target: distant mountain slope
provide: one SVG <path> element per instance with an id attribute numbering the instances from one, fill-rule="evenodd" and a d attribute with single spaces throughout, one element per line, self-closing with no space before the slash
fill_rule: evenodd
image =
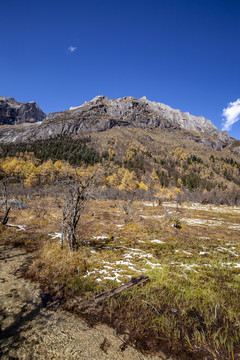
<path id="1" fill-rule="evenodd" d="M 13 98 L 9 98 L 0 96 L 0 125 L 13 125 L 25 123 L 32 123 L 41 121 L 45 118 L 45 114 L 38 106 L 35 102 L 21 103 L 17 101 Z"/>
<path id="2" fill-rule="evenodd" d="M 228 192 L 233 192 L 234 198 L 238 200 L 240 185 L 240 142 L 232 138 L 225 132 L 220 131 L 208 120 L 200 116 L 198 117 L 172 109 L 166 105 L 150 102 L 146 98 L 136 99 L 132 97 L 128 97 L 112 100 L 102 96 L 98 96 L 89 102 L 67 111 L 49 114 L 42 122 L 0 126 L 0 160 L 9 162 L 8 157 L 21 157 L 34 155 L 38 162 L 44 162 L 50 160 L 49 166 L 59 160 L 70 162 L 74 166 L 89 165 L 94 166 L 98 163 L 102 170 L 102 174 L 98 179 L 104 187 L 119 189 L 148 189 L 153 192 L 160 188 L 176 188 L 189 191 L 210 192 L 216 190 L 224 193 L 224 199 L 228 199 Z M 128 186 L 124 181 L 128 182 L 132 178 L 133 182 Z M 39 180 L 39 174 L 35 173 L 35 178 Z"/>
<path id="3" fill-rule="evenodd" d="M 188 138 L 203 145 L 215 149 L 220 150 L 233 142 L 225 131 L 218 131 L 211 121 L 201 116 L 195 116 L 180 111 L 163 104 L 149 101 L 144 97 L 137 99 L 133 97 L 126 97 L 112 100 L 102 95 L 100 95 L 78 107 L 71 108 L 71 110 L 48 114 L 41 125 L 36 124 L 26 127 L 20 126 L 0 128 L 0 143 L 15 142 L 25 142 L 51 138 L 57 136 L 68 136 L 88 134 L 95 132 L 99 132 L 106 131 L 113 128 L 139 128 L 149 130 L 157 128 L 164 130 L 174 131 L 183 129 L 190 132 Z"/>
<path id="4" fill-rule="evenodd" d="M 99 173 L 97 183 L 108 191 L 112 189 L 138 190 L 149 190 L 149 196 L 160 189 L 171 189 L 175 187 L 191 192 L 198 189 L 201 199 L 205 199 L 205 191 L 215 191 L 222 192 L 221 198 L 217 192 L 213 194 L 214 198 L 225 199 L 223 203 L 234 200 L 235 205 L 240 197 L 240 157 L 233 153 L 231 148 L 234 144 L 218 150 L 204 146 L 200 142 L 192 141 L 191 136 L 196 139 L 200 139 L 195 131 L 160 129 L 146 129 L 121 127 L 99 132 L 95 131 L 83 136 L 62 136 L 27 142 L 0 143 L 0 167 L 3 162 L 8 169 L 13 163 L 18 177 L 21 166 L 15 166 L 18 162 L 22 165 L 22 159 L 26 160 L 26 166 L 21 165 L 23 169 L 34 171 L 30 181 L 41 182 L 42 177 L 35 167 L 42 163 L 44 170 L 49 175 L 45 178 L 49 181 L 56 172 L 56 168 L 62 167 L 67 161 L 74 166 L 83 166 L 84 172 L 89 164 Z M 29 160 L 32 159 L 34 166 L 30 166 Z M 58 160 L 64 161 L 61 166 Z M 113 196 L 119 196 L 113 192 Z"/>

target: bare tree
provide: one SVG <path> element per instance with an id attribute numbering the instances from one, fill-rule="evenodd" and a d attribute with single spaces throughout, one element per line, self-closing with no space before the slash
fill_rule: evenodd
<path id="1" fill-rule="evenodd" d="M 126 201 L 122 203 L 123 212 L 124 212 L 126 216 L 125 219 L 125 223 L 132 222 L 133 220 L 133 218 L 135 214 L 135 210 L 133 204 L 133 199 Z"/>
<path id="2" fill-rule="evenodd" d="M 63 249 L 64 240 L 68 245 L 70 253 L 78 246 L 81 241 L 76 240 L 76 231 L 77 225 L 79 221 L 83 211 L 91 195 L 91 186 L 93 182 L 94 174 L 86 181 L 81 181 L 80 179 L 76 179 L 70 178 L 64 181 L 64 199 L 61 207 L 62 209 L 62 226 L 61 247 Z"/>
<path id="3" fill-rule="evenodd" d="M 3 202 L 5 209 L 5 214 L 3 219 L 2 222 L 3 225 L 6 225 L 8 221 L 8 215 L 11 208 L 9 205 L 9 188 L 11 181 L 12 183 L 13 177 L 8 177 L 4 176 L 1 180 L 1 190 L 3 201 Z"/>

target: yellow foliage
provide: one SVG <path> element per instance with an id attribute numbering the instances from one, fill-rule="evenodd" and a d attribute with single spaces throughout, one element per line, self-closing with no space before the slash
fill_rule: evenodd
<path id="1" fill-rule="evenodd" d="M 150 184 L 152 188 L 156 189 L 159 187 L 160 181 L 159 183 L 159 178 L 156 172 L 157 171 L 152 171 L 151 175 L 150 176 Z"/>
<path id="2" fill-rule="evenodd" d="M 38 184 L 38 178 L 35 172 L 31 172 L 33 173 L 30 173 L 27 177 L 25 181 L 25 186 L 26 184 L 29 188 L 30 187 L 34 186 Z"/>
<path id="3" fill-rule="evenodd" d="M 148 185 L 147 185 L 143 182 L 142 181 L 137 183 L 138 188 L 146 191 L 148 190 Z"/>
<path id="4" fill-rule="evenodd" d="M 115 152 L 112 148 L 111 146 L 108 150 L 109 160 L 113 160 L 114 156 L 115 156 Z"/>
<path id="5" fill-rule="evenodd" d="M 24 175 L 24 171 L 26 167 L 26 162 L 21 158 L 14 157 L 12 158 L 7 157 L 4 161 L 2 165 L 2 167 L 5 173 L 9 176 L 23 177 Z"/>
<path id="6" fill-rule="evenodd" d="M 176 187 L 172 188 L 163 188 L 159 189 L 159 191 L 155 196 L 158 198 L 165 200 L 176 200 L 178 195 L 180 195 L 182 192 L 182 190 Z"/>
<path id="7" fill-rule="evenodd" d="M 124 170 L 125 172 L 120 185 L 119 188 L 121 190 L 133 190 L 137 188 L 137 179 L 136 175 L 134 171 L 130 172 L 129 170 L 125 169 Z"/>
<path id="8" fill-rule="evenodd" d="M 58 173 L 59 171 L 59 173 L 64 171 L 64 163 L 61 161 L 59 160 L 55 162 L 54 164 L 54 168 Z"/>
<path id="9" fill-rule="evenodd" d="M 54 166 L 52 160 L 49 160 L 41 164 L 38 168 L 38 172 L 41 179 L 41 182 L 46 183 L 48 183 L 52 181 L 54 177 Z"/>
<path id="10" fill-rule="evenodd" d="M 109 176 L 106 178 L 106 182 L 109 186 L 114 187 L 120 186 L 119 185 L 119 179 L 116 173 L 113 173 L 113 174 Z"/>
<path id="11" fill-rule="evenodd" d="M 188 157 L 187 153 L 185 153 L 183 149 L 179 147 L 178 147 L 173 150 L 172 150 L 170 154 L 173 159 L 181 162 L 182 161 L 186 161 L 187 157 Z"/>
<path id="12" fill-rule="evenodd" d="M 178 178 L 177 183 L 178 187 L 181 188 L 183 187 L 183 183 L 181 179 L 182 178 Z"/>
<path id="13" fill-rule="evenodd" d="M 118 175 L 120 179 L 121 181 L 123 177 L 124 177 L 126 169 L 124 168 L 119 168 L 118 171 Z"/>
<path id="14" fill-rule="evenodd" d="M 136 150 L 133 148 L 129 148 L 131 149 L 127 149 L 125 153 L 125 156 L 123 157 L 123 161 L 126 162 L 133 159 L 136 153 Z"/>
<path id="15" fill-rule="evenodd" d="M 147 152 L 147 149 L 143 146 L 139 144 L 136 142 L 131 142 L 133 143 L 129 143 L 129 147 L 126 149 L 125 154 L 122 160 L 125 162 L 132 160 L 133 160 L 136 155 L 137 155 L 141 156 L 142 154 Z"/>

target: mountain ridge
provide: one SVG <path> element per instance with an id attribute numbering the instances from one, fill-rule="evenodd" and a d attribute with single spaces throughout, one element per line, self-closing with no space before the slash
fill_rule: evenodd
<path id="1" fill-rule="evenodd" d="M 196 130 L 192 123 L 192 128 L 188 128 L 189 124 L 183 121 L 186 120 L 190 120 L 200 122 L 198 131 L 204 131 L 209 130 L 218 131 L 216 126 L 209 120 L 200 115 L 200 116 L 191 115 L 189 112 L 184 112 L 178 109 L 171 108 L 170 106 L 165 104 L 148 100 L 145 95 L 139 99 L 129 96 L 121 98 L 111 99 L 103 95 L 99 95 L 94 98 L 88 102 L 86 102 L 79 106 L 75 107 L 70 107 L 69 111 L 70 110 L 76 110 L 81 108 L 89 104 L 97 104 L 98 102 L 105 101 L 113 107 L 115 102 L 115 107 L 121 107 L 121 102 L 122 104 L 124 100 L 126 103 L 130 103 L 131 101 L 136 102 L 136 101 L 146 105 L 148 107 L 153 111 L 161 113 L 161 115 L 167 119 L 168 118 L 172 117 L 172 121 L 176 120 L 180 120 L 179 123 L 180 127 L 189 130 Z M 119 117 L 120 113 L 117 114 Z M 202 128 L 199 127 L 202 125 Z"/>
<path id="2" fill-rule="evenodd" d="M 113 128 L 119 128 L 124 127 L 151 130 L 157 128 L 170 131 L 183 130 L 196 132 L 200 139 L 193 136 L 193 140 L 201 143 L 205 146 L 221 150 L 223 148 L 231 144 L 233 141 L 225 131 L 218 131 L 216 127 L 210 120 L 206 119 L 202 116 L 195 116 L 177 109 L 173 109 L 169 106 L 161 103 L 153 102 L 144 97 L 137 99 L 131 96 L 115 99 L 108 98 L 103 95 L 99 95 L 91 100 L 77 107 L 72 107 L 68 110 L 59 112 L 51 113 L 44 117 L 42 123 L 33 123 L 30 127 L 25 124 L 4 127 L 0 129 L 0 143 L 32 141 L 49 138 L 57 136 L 80 136 L 88 133 L 106 131 Z"/>

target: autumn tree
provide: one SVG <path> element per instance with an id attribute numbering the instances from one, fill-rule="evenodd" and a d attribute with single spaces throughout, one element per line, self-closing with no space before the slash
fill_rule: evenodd
<path id="1" fill-rule="evenodd" d="M 159 188 L 157 194 L 156 192 L 155 196 L 159 201 L 160 204 L 163 201 L 177 201 L 183 193 L 182 190 L 176 187 L 172 187 L 174 188 Z"/>
<path id="2" fill-rule="evenodd" d="M 133 190 L 137 188 L 137 178 L 135 172 L 133 171 L 130 172 L 129 170 L 125 169 L 123 169 L 122 176 L 121 185 L 120 183 L 119 189 L 122 190 L 129 190 L 129 191 Z"/>

